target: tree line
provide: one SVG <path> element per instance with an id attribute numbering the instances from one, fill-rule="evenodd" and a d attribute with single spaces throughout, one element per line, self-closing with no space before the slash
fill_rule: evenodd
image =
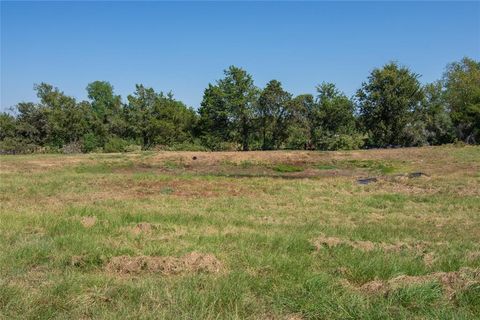
<path id="1" fill-rule="evenodd" d="M 77 101 L 50 84 L 42 83 L 34 86 L 39 102 L 20 102 L 9 112 L 0 113 L 0 152 L 6 153 L 51 152 L 120 152 L 158 148 L 172 150 L 269 150 L 285 149 L 340 150 L 377 147 L 437 145 L 459 141 L 475 144 L 480 142 L 480 62 L 469 58 L 464 58 L 460 61 L 448 64 L 441 80 L 422 86 L 419 75 L 393 61 L 372 71 L 353 97 L 348 97 L 333 84 L 324 82 L 316 87 L 316 93 L 295 96 L 285 90 L 279 80 L 272 80 L 262 89 L 255 86 L 252 76 L 242 69 L 231 65 L 225 72 L 223 78 L 205 88 L 202 102 L 197 111 L 174 98 L 172 93 L 158 92 L 142 85 L 136 85 L 135 92 L 128 96 L 126 103 L 115 93 L 112 85 L 104 81 L 95 81 L 87 85 L 88 101 Z"/>

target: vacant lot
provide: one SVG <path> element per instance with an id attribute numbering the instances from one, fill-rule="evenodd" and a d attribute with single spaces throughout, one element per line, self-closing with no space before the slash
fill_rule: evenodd
<path id="1" fill-rule="evenodd" d="M 244 319 L 313 319 L 458 318 L 472 319 L 480 317 L 480 147 L 438 147 L 344 152 L 276 152 L 208 153 L 181 152 L 118 154 L 2 156 L 0 173 L 0 318 L 91 318 Z M 376 181 L 361 185 L 357 179 L 375 176 Z"/>

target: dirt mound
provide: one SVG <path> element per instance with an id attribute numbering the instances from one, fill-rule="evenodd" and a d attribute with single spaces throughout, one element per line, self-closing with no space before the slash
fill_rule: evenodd
<path id="1" fill-rule="evenodd" d="M 454 297 L 456 292 L 463 290 L 473 285 L 480 285 L 480 269 L 463 268 L 458 271 L 448 272 L 438 272 L 420 276 L 411 276 L 403 275 L 385 281 L 379 280 L 373 280 L 362 285 L 359 289 L 363 292 L 371 294 L 380 294 L 387 295 L 391 292 L 399 288 L 411 285 L 420 284 L 431 282 L 437 282 L 441 284 L 445 295 L 450 299 Z"/>
<path id="2" fill-rule="evenodd" d="M 144 233 L 150 233 L 153 228 L 152 224 L 145 222 L 140 222 L 142 223 L 138 223 L 135 227 L 131 228 L 131 232 L 136 235 L 138 235 Z"/>
<path id="3" fill-rule="evenodd" d="M 81 221 L 82 225 L 86 228 L 90 228 L 94 226 L 96 224 L 97 218 L 94 216 L 84 216 L 86 217 L 82 217 Z"/>
<path id="4" fill-rule="evenodd" d="M 159 273 L 165 275 L 173 275 L 183 273 L 195 273 L 199 272 L 210 273 L 219 273 L 223 268 L 222 264 L 213 254 L 204 254 L 196 252 L 192 252 L 179 258 L 167 256 L 156 256 L 152 257 L 148 256 L 138 256 L 134 257 L 128 256 L 123 256 L 113 257 L 105 267 L 106 271 L 114 273 L 125 274 L 154 273 Z"/>

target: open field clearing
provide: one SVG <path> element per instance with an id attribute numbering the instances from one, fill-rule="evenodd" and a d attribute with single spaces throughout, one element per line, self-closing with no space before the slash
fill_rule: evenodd
<path id="1" fill-rule="evenodd" d="M 0 318 L 43 319 L 154 319 L 372 319 L 403 318 L 480 319 L 480 147 L 445 147 L 336 152 L 164 152 L 160 153 L 2 156 L 0 172 Z M 375 177 L 376 181 L 360 185 L 357 179 Z"/>

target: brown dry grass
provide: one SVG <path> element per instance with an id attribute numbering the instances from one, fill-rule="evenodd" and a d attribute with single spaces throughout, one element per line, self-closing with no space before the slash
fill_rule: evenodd
<path id="1" fill-rule="evenodd" d="M 480 269 L 463 268 L 458 271 L 448 272 L 437 272 L 421 276 L 411 276 L 403 275 L 387 280 L 388 281 L 374 280 L 363 284 L 359 289 L 363 292 L 371 294 L 379 294 L 386 295 L 395 290 L 402 287 L 430 282 L 437 282 L 442 285 L 445 294 L 448 299 L 452 299 L 456 293 L 476 285 L 480 285 Z"/>
<path id="2" fill-rule="evenodd" d="M 158 256 L 151 257 L 149 256 L 138 256 L 134 257 L 128 256 L 120 256 L 112 258 L 105 267 L 106 271 L 111 273 L 120 274 L 159 273 L 165 275 L 174 275 L 187 272 L 191 272 L 196 273 L 200 272 L 211 273 L 218 273 L 223 269 L 223 265 L 213 254 L 204 254 L 196 252 L 191 252 L 179 258 L 167 256 L 162 257 Z"/>

